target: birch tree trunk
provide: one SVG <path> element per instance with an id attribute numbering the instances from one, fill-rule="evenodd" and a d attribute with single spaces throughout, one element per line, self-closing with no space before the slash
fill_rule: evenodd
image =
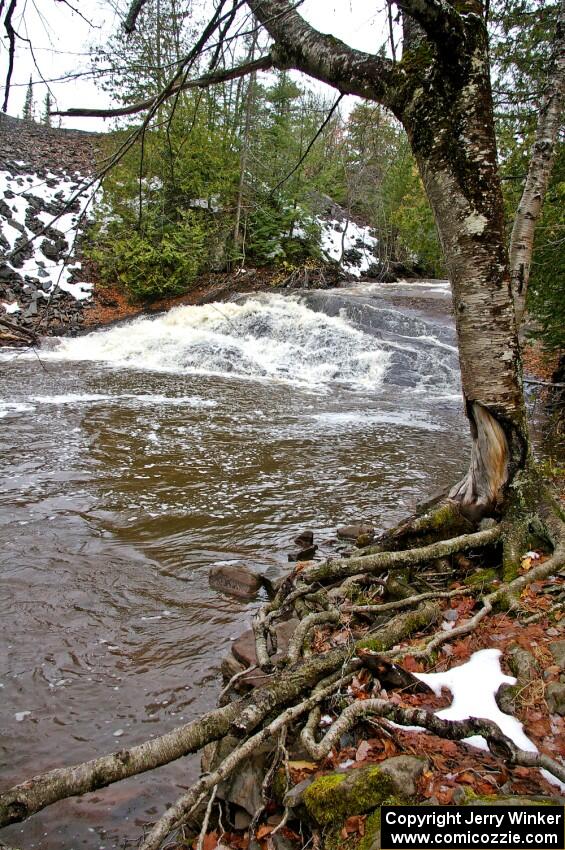
<path id="1" fill-rule="evenodd" d="M 525 312 L 527 291 L 530 274 L 535 228 L 542 209 L 556 153 L 565 93 L 565 0 L 561 0 L 551 66 L 549 70 L 547 87 L 539 115 L 534 146 L 523 192 L 514 221 L 510 245 L 510 262 L 515 308 L 518 328 Z"/>
<path id="2" fill-rule="evenodd" d="M 504 221 L 502 194 L 497 165 L 487 34 L 482 0 L 395 0 L 403 15 L 403 57 L 399 63 L 356 51 L 331 36 L 321 34 L 303 20 L 287 0 L 247 0 L 253 11 L 275 39 L 274 57 L 278 65 L 297 68 L 340 89 L 384 104 L 401 120 L 407 132 L 436 220 L 451 284 L 459 348 L 463 396 L 473 442 L 469 472 L 449 494 L 473 520 L 500 508 L 515 474 L 527 465 L 529 449 L 521 379 L 521 368 Z"/>
<path id="3" fill-rule="evenodd" d="M 412 81 L 398 112 L 410 139 L 436 220 L 451 285 L 458 340 L 463 395 L 473 441 L 470 466 L 467 476 L 450 491 L 450 497 L 460 503 L 463 512 L 475 519 L 500 507 L 508 485 L 517 471 L 525 466 L 528 455 L 528 440 L 523 399 L 520 358 L 505 238 L 503 199 L 499 180 L 490 81 L 487 35 L 482 18 L 477 13 L 473 25 L 467 24 L 465 41 L 458 51 L 457 61 L 438 61 L 427 74 L 425 87 L 421 78 Z M 421 62 L 429 47 L 426 41 L 410 30 L 405 36 L 405 61 Z"/>

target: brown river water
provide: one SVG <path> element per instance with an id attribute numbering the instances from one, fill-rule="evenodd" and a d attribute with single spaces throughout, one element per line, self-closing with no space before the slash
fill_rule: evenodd
<path id="1" fill-rule="evenodd" d="M 317 543 L 331 536 L 339 523 L 365 517 L 381 527 L 391 524 L 438 487 L 456 479 L 466 466 L 468 440 L 461 402 L 448 287 L 438 281 L 384 286 L 372 284 L 325 292 L 246 296 L 228 304 L 178 308 L 166 315 L 122 325 L 72 340 L 50 341 L 39 353 L 0 352 L 0 630 L 0 781 L 3 788 L 42 771 L 135 744 L 193 718 L 214 705 L 220 689 L 219 665 L 232 640 L 247 628 L 257 603 L 243 603 L 208 588 L 209 566 L 228 560 L 243 560 L 276 576 L 284 572 L 292 539 L 304 526 L 314 528 Z M 26 848 L 107 850 L 135 845 L 145 823 L 155 819 L 197 775 L 198 757 L 194 756 L 80 799 L 62 802 L 1 834 L 3 841 Z"/>

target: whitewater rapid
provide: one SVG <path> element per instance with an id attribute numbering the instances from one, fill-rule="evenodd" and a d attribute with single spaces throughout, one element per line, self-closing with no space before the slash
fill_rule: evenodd
<path id="1" fill-rule="evenodd" d="M 458 373 L 454 346 L 437 337 L 437 331 L 418 318 L 409 319 L 397 310 L 375 306 L 367 307 L 365 324 L 337 290 L 335 297 L 324 292 L 323 302 L 317 303 L 314 297 L 259 294 L 232 301 L 201 306 L 180 306 L 156 317 L 142 317 L 121 325 L 73 338 L 63 338 L 49 343 L 41 352 L 46 360 L 96 362 L 110 367 L 147 370 L 162 373 L 219 376 L 252 380 L 281 381 L 323 393 L 336 383 L 375 393 L 386 381 L 417 389 L 433 389 L 449 396 L 458 391 Z"/>

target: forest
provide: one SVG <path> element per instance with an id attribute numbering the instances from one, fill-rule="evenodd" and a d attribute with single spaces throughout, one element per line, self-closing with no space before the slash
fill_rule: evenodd
<path id="1" fill-rule="evenodd" d="M 0 413 L 14 447 L 5 473 L 10 502 L 0 527 L 27 526 L 6 536 L 5 586 L 9 627 L 0 678 L 6 697 L 7 732 L 0 809 L 7 850 L 23 850 L 44 835 L 47 847 L 75 845 L 206 850 L 385 850 L 382 807 L 548 806 L 562 812 L 565 777 L 564 512 L 563 508 L 564 190 L 565 2 L 554 0 L 388 0 L 380 10 L 384 42 L 369 54 L 310 23 L 308 4 L 286 0 L 130 0 L 115 9 L 119 25 L 106 41 L 90 45 L 86 74 L 107 97 L 108 107 L 66 107 L 28 83 L 22 119 L 55 132 L 60 119 L 108 118 L 111 128 L 96 137 L 97 166 L 68 197 L 29 195 L 36 184 L 60 189 L 54 175 L 7 163 L 3 239 L 5 328 L 35 316 L 14 299 L 48 275 L 30 243 L 64 238 L 56 222 L 70 213 L 81 259 L 65 290 L 86 304 L 91 292 L 75 282 L 85 268 L 94 274 L 94 299 L 117 289 L 142 312 L 131 321 L 50 338 L 34 325 L 31 350 L 1 349 L 6 385 Z M 0 0 L 6 45 L 5 112 L 26 10 Z M 214 274 L 234 283 L 221 300 L 189 299 Z M 31 588 L 55 613 L 44 624 L 26 605 Z M 552 364 L 554 382 L 530 373 L 536 357 Z M 259 270 L 267 282 L 240 292 L 235 282 Z M 42 744 L 52 722 L 64 728 L 53 752 Z M 24 227 L 13 223 L 22 197 L 30 204 Z M 49 310 L 57 283 L 38 298 Z M 40 676 L 49 682 L 49 700 L 36 687 Z M 498 839 L 482 835 L 473 846 L 493 846 Z"/>

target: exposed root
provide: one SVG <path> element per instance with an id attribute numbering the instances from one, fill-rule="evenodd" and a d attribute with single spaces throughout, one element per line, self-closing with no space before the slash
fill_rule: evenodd
<path id="1" fill-rule="evenodd" d="M 398 552 L 380 552 L 375 554 L 336 561 L 331 561 L 304 569 L 301 573 L 301 579 L 306 582 L 329 581 L 354 575 L 361 572 L 372 573 L 382 573 L 391 569 L 413 566 L 422 563 L 435 560 L 467 549 L 484 547 L 497 542 L 500 537 L 500 527 L 496 526 L 482 531 L 440 541 L 431 545 Z"/>
<path id="2" fill-rule="evenodd" d="M 439 736 L 451 740 L 460 740 L 477 735 L 484 737 L 492 753 L 496 756 L 501 756 L 511 764 L 534 768 L 545 769 L 561 782 L 565 782 L 565 766 L 543 754 L 524 751 L 516 746 L 501 730 L 497 724 L 490 720 L 475 718 L 459 721 L 445 720 L 426 710 L 401 707 L 389 701 L 380 699 L 358 700 L 347 707 L 318 744 L 314 741 L 312 714 L 303 730 L 301 740 L 310 755 L 317 760 L 321 760 L 327 756 L 343 734 L 353 727 L 359 719 L 374 716 L 385 718 L 400 725 L 422 727 Z"/>
<path id="3" fill-rule="evenodd" d="M 388 611 L 397 610 L 408 607 L 413 607 L 421 602 L 428 600 L 450 599 L 460 596 L 467 596 L 472 595 L 473 590 L 468 587 L 463 587 L 451 591 L 439 592 L 428 592 L 414 595 L 395 601 L 384 603 L 378 603 L 370 605 L 345 605 L 340 608 L 343 613 L 356 613 L 371 614 L 377 616 Z"/>
<path id="4" fill-rule="evenodd" d="M 230 753 L 214 771 L 205 775 L 173 804 L 153 827 L 141 846 L 141 850 L 157 850 L 172 831 L 177 828 L 193 809 L 200 797 L 229 776 L 233 771 L 261 745 L 333 693 L 341 683 L 341 679 L 319 691 L 297 705 L 288 708 L 280 714 L 270 723 Z"/>
<path id="5" fill-rule="evenodd" d="M 289 643 L 288 653 L 287 657 L 290 664 L 296 663 L 299 659 L 302 652 L 304 643 L 309 633 L 315 628 L 320 625 L 329 624 L 338 624 L 340 619 L 340 612 L 336 609 L 310 614 L 303 619 L 297 627 Z"/>
<path id="6" fill-rule="evenodd" d="M 213 804 L 215 799 L 218 788 L 216 784 L 212 790 L 203 820 L 201 829 L 197 843 L 196 850 L 203 850 L 205 837 L 208 830 L 209 823 Z"/>
<path id="7" fill-rule="evenodd" d="M 266 809 L 268 803 L 270 790 L 277 770 L 282 759 L 287 754 L 285 746 L 287 731 L 287 727 L 283 727 L 280 732 L 276 751 L 272 759 L 272 763 L 263 780 L 261 790 L 261 797 L 262 803 L 255 813 L 249 827 L 249 831 L 250 837 L 254 835 L 261 818 Z"/>
<path id="8" fill-rule="evenodd" d="M 528 585 L 536 581 L 542 580 L 558 572 L 565 564 L 565 546 L 559 546 L 547 561 L 511 582 L 502 585 L 495 591 L 482 598 L 481 602 L 483 606 L 469 621 L 447 632 L 439 633 L 432 638 L 423 649 L 417 650 L 411 647 L 410 654 L 416 658 L 427 658 L 440 646 L 453 640 L 473 632 L 484 618 L 491 613 L 495 604 L 503 602 L 512 606 L 517 604 L 515 600 Z M 405 649 L 385 653 L 387 657 L 397 658 L 407 653 Z"/>
<path id="9" fill-rule="evenodd" d="M 134 747 L 72 766 L 48 771 L 11 788 L 0 795 L 0 827 L 20 821 L 62 799 L 83 794 L 168 763 L 200 749 L 210 742 L 218 740 L 233 731 L 249 734 L 269 715 L 295 700 L 318 683 L 320 679 L 340 669 L 349 657 L 349 653 L 341 648 L 308 660 L 295 668 L 274 676 L 267 685 L 257 689 L 249 696 L 207 713 L 198 719 Z"/>
<path id="10" fill-rule="evenodd" d="M 449 499 L 389 535 L 391 551 L 364 550 L 353 557 L 299 568 L 282 584 L 274 598 L 257 612 L 253 625 L 258 666 L 270 675 L 266 684 L 184 726 L 138 746 L 80 764 L 39 775 L 0 795 L 0 826 L 23 819 L 58 800 L 90 791 L 175 760 L 229 734 L 238 736 L 242 741 L 214 771 L 201 777 L 153 826 L 141 850 L 157 850 L 173 830 L 181 826 L 195 809 L 208 799 L 198 845 L 202 846 L 210 821 L 217 787 L 264 742 L 277 735 L 279 748 L 262 785 L 263 803 L 267 801 L 274 774 L 282 758 L 287 764 L 286 732 L 296 720 L 308 716 L 300 737 L 307 751 L 316 760 L 324 759 L 346 731 L 362 718 L 381 717 L 405 725 L 417 725 L 453 741 L 479 734 L 485 737 L 492 752 L 514 765 L 544 769 L 565 783 L 565 768 L 545 755 L 520 751 L 491 721 L 472 718 L 466 721 L 445 721 L 428 711 L 403 707 L 383 699 L 358 700 L 347 707 L 321 740 L 317 741 L 322 702 L 337 692 L 363 664 L 354 654 L 363 648 L 393 660 L 407 654 L 425 659 L 444 644 L 473 632 L 497 606 L 517 610 L 521 592 L 530 584 L 556 574 L 565 567 L 565 521 L 546 490 L 541 492 L 535 515 L 523 514 L 482 529 L 400 551 L 396 549 L 400 538 L 426 540 L 441 533 L 442 516 L 448 529 L 471 526 Z M 503 542 L 505 559 L 516 565 L 523 553 L 525 536 L 532 528 L 550 542 L 554 553 L 543 563 L 482 596 L 480 609 L 468 620 L 450 631 L 436 630 L 424 645 L 401 647 L 402 642 L 437 625 L 442 615 L 442 601 L 484 593 L 476 588 L 437 589 L 418 574 L 418 594 L 410 587 L 410 568 L 435 562 L 463 552 L 478 551 L 486 562 Z M 339 631 L 340 646 L 307 659 L 305 645 L 314 628 L 321 625 L 337 625 L 345 613 L 347 629 Z M 275 621 L 296 612 L 301 620 L 290 640 L 282 671 L 274 671 Z M 353 587 L 371 584 L 367 601 L 379 594 L 385 599 L 373 604 L 351 604 L 347 598 Z M 250 667 L 233 676 L 219 698 L 226 702 L 235 684 L 257 667 Z M 361 614 L 362 634 L 367 630 L 367 616 L 381 618 L 368 634 L 355 638 L 355 618 Z M 450 561 L 445 561 L 438 587 L 445 587 Z M 265 810 L 265 805 L 256 812 L 252 822 L 253 834 Z M 545 616 L 564 607 L 561 602 L 533 617 Z M 279 830 L 289 816 L 286 811 Z"/>
<path id="11" fill-rule="evenodd" d="M 473 523 L 463 515 L 457 502 L 443 495 L 423 506 L 424 511 L 403 521 L 394 528 L 386 531 L 380 536 L 374 544 L 362 550 L 364 554 L 374 554 L 385 551 L 396 551 L 426 544 L 430 544 L 446 537 L 452 537 L 472 532 L 474 528 Z"/>

